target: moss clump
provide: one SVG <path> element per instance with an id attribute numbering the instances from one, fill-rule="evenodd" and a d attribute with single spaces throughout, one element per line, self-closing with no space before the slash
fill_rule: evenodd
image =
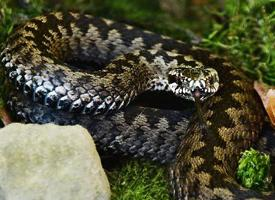
<path id="1" fill-rule="evenodd" d="M 270 183 L 269 175 L 270 163 L 270 159 L 269 155 L 262 153 L 251 148 L 250 150 L 246 150 L 246 151 L 242 153 L 242 156 L 239 161 L 239 165 L 237 171 L 237 178 L 243 186 L 252 189 L 259 190 L 263 190 L 268 188 Z"/>
<path id="2" fill-rule="evenodd" d="M 131 199 L 138 200 L 156 200 L 154 199 L 169 200 L 168 181 L 165 177 L 165 173 L 164 168 L 160 167 L 161 166 L 154 165 L 148 162 L 132 160 L 122 166 L 122 168 L 112 171 L 109 175 L 109 180 L 111 185 L 112 197 L 113 200 L 127 200 Z"/>
<path id="3" fill-rule="evenodd" d="M 236 66 L 241 66 L 243 70 L 253 77 L 270 84 L 275 84 L 275 33 L 274 35 L 275 27 L 275 2 L 272 0 L 238 0 L 234 1 L 230 0 L 226 0 L 225 3 L 223 12 L 218 13 L 219 22 L 213 22 L 213 31 L 203 40 L 205 45 L 210 48 L 219 52 L 224 52 L 226 49 Z"/>

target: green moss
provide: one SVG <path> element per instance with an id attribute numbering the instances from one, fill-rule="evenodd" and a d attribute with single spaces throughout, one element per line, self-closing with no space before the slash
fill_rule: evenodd
<path id="1" fill-rule="evenodd" d="M 8 7 L 4 1 L 0 1 L 0 41 L 0 49 L 2 48 L 3 42 L 7 36 L 11 32 L 13 27 L 12 18 L 12 9 Z M 4 71 L 0 66 L 0 109 L 3 108 L 3 107 L 5 103 L 4 98 L 5 90 L 4 83 L 5 79 L 4 75 Z"/>
<path id="2" fill-rule="evenodd" d="M 226 51 L 231 57 L 236 66 L 241 68 L 255 79 L 259 79 L 270 84 L 275 84 L 275 33 L 274 35 L 275 27 L 275 2 L 272 0 L 251 0 L 247 1 L 237 0 L 233 1 L 227 0 L 225 4 L 225 10 L 217 15 L 222 19 L 219 23 L 214 21 L 212 31 L 204 40 L 204 44 L 208 47 L 218 52 L 222 52 Z"/>
<path id="3" fill-rule="evenodd" d="M 270 163 L 270 159 L 269 155 L 259 152 L 251 148 L 250 150 L 246 150 L 246 151 L 242 153 L 242 156 L 239 161 L 239 165 L 237 171 L 237 178 L 243 186 L 249 188 L 257 190 L 262 190 L 266 189 L 270 187 L 270 182 L 271 180 L 269 176 Z"/>
<path id="4" fill-rule="evenodd" d="M 0 34 L 0 48 L 3 44 L 3 42 L 6 38 L 8 34 L 10 34 L 13 28 L 14 22 L 13 24 L 12 13 L 12 8 L 8 7 L 6 2 L 4 1 L 0 1 L 0 25 L 1 29 Z"/>
<path id="5" fill-rule="evenodd" d="M 164 168 L 147 162 L 133 160 L 128 162 L 119 169 L 116 170 L 109 173 L 109 180 L 111 185 L 112 197 L 113 200 L 127 200 L 131 199 L 138 200 L 153 200 L 157 199 L 164 200 L 168 200 L 169 198 L 168 184 L 168 180 L 165 176 L 165 172 Z"/>

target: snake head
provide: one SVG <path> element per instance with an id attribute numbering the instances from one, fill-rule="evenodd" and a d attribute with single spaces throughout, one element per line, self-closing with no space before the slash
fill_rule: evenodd
<path id="1" fill-rule="evenodd" d="M 169 71 L 168 74 L 168 78 L 169 86 L 173 93 L 177 96 L 179 96 L 185 98 L 185 99 L 195 101 L 195 97 L 202 101 L 206 99 L 216 93 L 218 89 L 219 85 L 219 79 L 218 74 L 216 70 L 212 68 L 199 68 L 181 67 L 177 67 L 179 68 L 174 68 Z"/>

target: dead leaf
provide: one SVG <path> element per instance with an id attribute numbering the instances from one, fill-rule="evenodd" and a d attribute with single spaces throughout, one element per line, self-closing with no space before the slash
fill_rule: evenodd
<path id="1" fill-rule="evenodd" d="M 275 95 L 270 97 L 268 102 L 267 107 L 266 109 L 271 121 L 272 125 L 275 126 Z"/>
<path id="2" fill-rule="evenodd" d="M 274 127 L 275 127 L 275 88 L 266 84 L 259 82 L 255 81 L 254 83 L 254 87 L 260 97 L 267 112 L 271 122 Z"/>
<path id="3" fill-rule="evenodd" d="M 11 117 L 10 116 L 6 110 L 5 108 L 1 107 L 0 108 L 0 119 L 3 123 L 5 126 L 11 123 L 12 123 Z"/>

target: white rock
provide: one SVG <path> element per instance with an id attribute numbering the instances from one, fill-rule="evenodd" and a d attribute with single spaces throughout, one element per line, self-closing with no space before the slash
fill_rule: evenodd
<path id="1" fill-rule="evenodd" d="M 110 199 L 110 187 L 105 173 L 103 169 L 93 141 L 87 130 L 79 126 L 59 126 L 51 124 L 45 125 L 27 125 L 14 123 L 0 130 L 0 200 L 105 200 Z"/>

